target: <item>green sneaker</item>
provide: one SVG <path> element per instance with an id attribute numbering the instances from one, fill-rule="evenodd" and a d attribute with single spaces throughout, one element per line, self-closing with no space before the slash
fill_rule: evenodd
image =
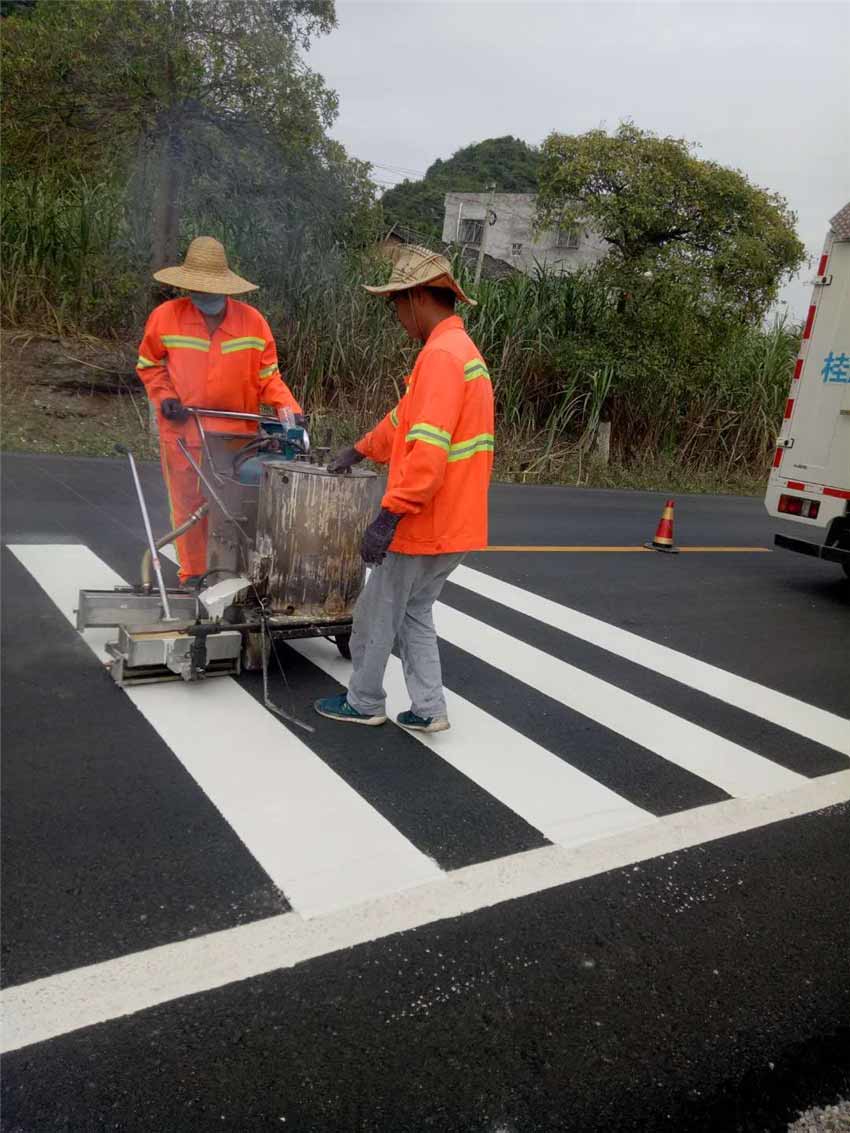
<path id="1" fill-rule="evenodd" d="M 371 716 L 360 713 L 348 703 L 346 693 L 335 696 L 318 700 L 314 704 L 315 711 L 321 716 L 338 721 L 354 723 L 369 726 L 379 726 L 385 723 L 387 719 L 386 715 L 379 715 Z"/>
<path id="2" fill-rule="evenodd" d="M 450 723 L 446 717 L 433 717 L 425 718 L 415 714 L 411 709 L 400 714 L 397 718 L 397 724 L 408 731 L 417 731 L 431 734 L 450 730 Z"/>

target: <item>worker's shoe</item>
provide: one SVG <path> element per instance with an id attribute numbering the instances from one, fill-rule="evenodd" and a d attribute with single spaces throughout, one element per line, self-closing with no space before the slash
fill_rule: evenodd
<path id="1" fill-rule="evenodd" d="M 346 693 L 335 696 L 318 700 L 314 704 L 315 711 L 320 715 L 329 719 L 369 726 L 378 726 L 384 724 L 387 719 L 386 715 L 369 715 L 360 713 L 348 703 Z"/>
<path id="2" fill-rule="evenodd" d="M 427 733 L 431 734 L 450 730 L 450 723 L 446 717 L 422 717 L 416 714 L 411 709 L 400 714 L 397 718 L 397 724 L 407 730 Z"/>

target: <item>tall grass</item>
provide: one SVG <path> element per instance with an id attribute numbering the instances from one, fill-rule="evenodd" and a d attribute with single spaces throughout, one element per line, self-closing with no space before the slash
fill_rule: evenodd
<path id="1" fill-rule="evenodd" d="M 643 468 L 653 459 L 719 480 L 764 468 L 778 428 L 798 340 L 797 331 L 780 321 L 767 329 L 732 324 L 709 340 L 679 333 L 679 312 L 671 312 L 669 336 L 654 328 L 641 337 L 624 319 L 605 285 L 592 272 L 565 277 L 542 273 L 480 283 L 477 307 L 467 313 L 468 328 L 488 363 L 497 399 L 500 473 L 530 481 L 581 480 L 594 460 L 593 442 L 601 418 L 612 424 L 612 460 L 619 466 Z M 305 228 L 275 228 L 262 217 L 247 214 L 221 219 L 197 217 L 184 233 L 187 239 L 205 230 L 225 240 L 234 267 L 264 284 L 256 299 L 275 330 L 288 381 L 319 422 L 319 431 L 331 443 L 350 438 L 394 404 L 415 355 L 383 303 L 367 294 L 360 285 L 383 268 L 366 254 L 322 244 Z M 6 324 L 138 340 L 150 298 L 144 192 L 102 182 L 20 179 L 4 184 L 0 303 Z"/>

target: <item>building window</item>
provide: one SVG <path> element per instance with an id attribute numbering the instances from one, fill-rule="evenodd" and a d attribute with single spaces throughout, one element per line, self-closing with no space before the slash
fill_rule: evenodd
<path id="1" fill-rule="evenodd" d="M 458 239 L 460 243 L 465 244 L 479 246 L 483 237 L 484 219 L 462 219 L 459 226 Z"/>
<path id="2" fill-rule="evenodd" d="M 523 244 L 519 242 L 513 242 L 512 245 L 511 254 L 514 256 L 518 256 L 522 254 Z"/>
<path id="3" fill-rule="evenodd" d="M 577 228 L 570 226 L 559 226 L 556 232 L 556 240 L 555 245 L 558 249 L 571 250 L 576 250 L 579 246 L 579 233 Z"/>

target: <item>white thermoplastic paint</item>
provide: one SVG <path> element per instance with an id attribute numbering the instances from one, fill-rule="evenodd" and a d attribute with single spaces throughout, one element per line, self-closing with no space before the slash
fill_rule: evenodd
<path id="1" fill-rule="evenodd" d="M 415 732 L 408 733 L 524 819 L 553 842 L 568 847 L 654 822 L 655 816 L 622 797 L 456 693 L 445 690 L 452 731 L 431 735 Z M 305 640 L 288 644 L 341 684 L 346 684 L 351 672 L 351 664 L 333 655 L 316 640 Z M 384 681 L 393 715 L 409 707 L 401 663 L 395 656 L 391 656 Z"/>
<path id="2" fill-rule="evenodd" d="M 438 633 L 444 639 L 572 709 L 720 787 L 733 797 L 752 797 L 788 789 L 805 781 L 804 777 L 786 769 L 764 757 L 665 710 L 450 607 L 440 602 L 435 608 Z"/>
<path id="3" fill-rule="evenodd" d="M 793 790 L 767 798 L 725 801 L 659 819 L 650 826 L 594 841 L 572 850 L 551 846 L 467 867 L 419 888 L 306 921 L 291 913 L 188 940 L 177 942 L 3 990 L 0 994 L 3 1051 L 10 1051 L 181 998 L 205 992 L 394 934 L 471 912 L 673 852 L 850 801 L 850 770 L 808 781 Z M 514 915 L 523 917 L 521 906 Z"/>
<path id="4" fill-rule="evenodd" d="M 302 916 L 308 917 L 442 877 L 440 868 L 409 841 L 231 677 L 219 677 L 188 685 L 177 682 L 125 688 L 128 697 L 165 741 L 273 881 Z M 124 582 L 87 548 L 82 546 L 17 545 L 10 548 L 72 624 L 80 588 L 106 589 Z M 98 656 L 103 657 L 103 642 L 116 634 L 113 629 L 82 634 Z"/>
<path id="5" fill-rule="evenodd" d="M 633 662 L 833 749 L 850 756 L 850 720 L 660 644 L 476 570 L 462 566 L 451 575 L 451 581 L 473 592 L 538 620 Z"/>

